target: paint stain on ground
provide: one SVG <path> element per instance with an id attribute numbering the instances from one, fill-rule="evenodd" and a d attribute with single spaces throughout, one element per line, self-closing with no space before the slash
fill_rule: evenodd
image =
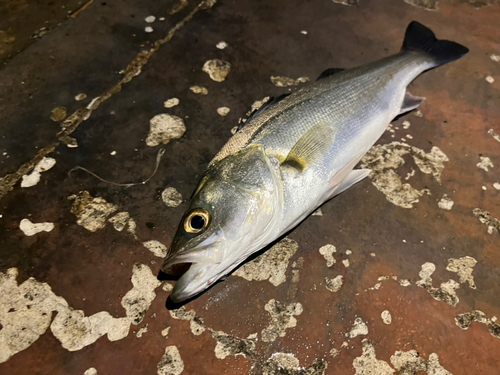
<path id="1" fill-rule="evenodd" d="M 87 95 L 84 93 L 79 93 L 81 94 L 77 94 L 75 97 L 76 102 L 77 101 L 81 101 L 87 98 Z"/>
<path id="2" fill-rule="evenodd" d="M 485 157 L 481 156 L 480 158 L 480 162 L 476 164 L 477 167 L 486 171 L 489 171 L 489 168 L 493 168 L 494 166 L 494 165 L 489 157 Z"/>
<path id="3" fill-rule="evenodd" d="M 217 112 L 220 116 L 224 117 L 230 112 L 230 108 L 226 107 L 219 107 L 218 109 L 217 107 Z"/>
<path id="4" fill-rule="evenodd" d="M 176 346 L 172 345 L 166 347 L 165 352 L 160 361 L 157 365 L 157 375 L 180 375 L 184 370 L 184 363 Z"/>
<path id="5" fill-rule="evenodd" d="M 169 207 L 176 207 L 183 203 L 183 198 L 181 194 L 173 187 L 168 187 L 161 193 L 162 200 L 168 208 Z"/>
<path id="6" fill-rule="evenodd" d="M 362 319 L 358 317 L 359 318 L 356 318 L 351 329 L 351 330 L 346 336 L 351 339 L 356 337 L 360 335 L 367 335 L 368 333 L 368 326 L 364 323 Z"/>
<path id="7" fill-rule="evenodd" d="M 190 89 L 193 93 L 200 95 L 208 95 L 208 89 L 204 87 L 198 86 L 191 86 Z"/>
<path id="8" fill-rule="evenodd" d="M 265 363 L 263 367 L 263 375 L 276 375 L 280 374 L 287 375 L 323 375 L 327 368 L 327 363 L 322 360 L 315 360 L 310 366 L 304 367 L 300 366 L 299 360 L 291 353 L 274 353 Z"/>
<path id="9" fill-rule="evenodd" d="M 391 313 L 387 310 L 384 310 L 381 314 L 381 316 L 383 323 L 388 325 L 392 323 L 392 317 Z"/>
<path id="10" fill-rule="evenodd" d="M 56 163 L 56 159 L 49 157 L 44 157 L 34 168 L 30 174 L 22 176 L 21 187 L 25 188 L 28 187 L 34 186 L 40 181 L 41 173 L 50 170 Z"/>
<path id="11" fill-rule="evenodd" d="M 497 338 L 500 338 L 500 325 L 491 320 L 486 317 L 485 313 L 479 310 L 474 310 L 467 313 L 456 315 L 455 320 L 456 324 L 463 330 L 467 330 L 471 324 L 477 321 L 478 322 L 485 324 L 488 328 L 491 335 Z"/>
<path id="12" fill-rule="evenodd" d="M 300 315 L 303 311 L 303 307 L 299 302 L 286 305 L 272 298 L 265 306 L 265 310 L 268 311 L 271 316 L 271 320 L 268 326 L 262 330 L 261 334 L 263 342 L 273 342 L 279 337 L 284 337 L 286 334 L 286 329 L 295 327 L 297 323 L 295 316 Z"/>
<path id="13" fill-rule="evenodd" d="M 343 284 L 343 276 L 341 275 L 339 275 L 333 279 L 326 278 L 326 287 L 329 291 L 334 292 L 336 292 L 340 290 Z"/>
<path id="14" fill-rule="evenodd" d="M 164 107 L 167 108 L 171 108 L 178 105 L 179 103 L 180 102 L 178 98 L 171 98 L 164 102 Z"/>
<path id="15" fill-rule="evenodd" d="M 66 108 L 61 106 L 62 107 L 57 107 L 52 110 L 51 119 L 52 120 L 56 122 L 63 121 L 67 114 L 67 112 Z"/>
<path id="16" fill-rule="evenodd" d="M 161 258 L 165 258 L 167 255 L 167 248 L 165 245 L 158 241 L 154 240 L 150 240 L 142 243 L 144 247 L 145 247 L 150 251 L 156 256 Z"/>
<path id="17" fill-rule="evenodd" d="M 121 304 L 125 308 L 127 316 L 134 325 L 137 325 L 141 323 L 154 298 L 156 297 L 155 290 L 161 283 L 153 274 L 151 270 L 148 266 L 141 264 L 135 264 L 133 267 L 131 281 L 133 285 L 132 289 L 128 291 L 122 299 Z"/>
<path id="18" fill-rule="evenodd" d="M 438 207 L 445 210 L 451 210 L 454 204 L 454 201 L 449 198 L 445 193 L 438 203 Z"/>
<path id="19" fill-rule="evenodd" d="M 491 234 L 495 231 L 499 234 L 500 234 L 500 220 L 497 219 L 491 216 L 488 211 L 483 210 L 479 208 L 475 208 L 473 211 L 474 216 L 476 216 L 481 223 L 485 224 L 488 228 L 488 233 Z"/>
<path id="20" fill-rule="evenodd" d="M 296 79 L 288 78 L 290 77 L 275 76 L 271 76 L 270 81 L 277 87 L 285 87 L 296 86 L 302 83 L 308 82 L 310 78 L 306 77 L 300 77 Z"/>
<path id="21" fill-rule="evenodd" d="M 174 4 L 170 10 L 167 12 L 171 15 L 173 15 L 179 12 L 183 9 L 188 5 L 188 0 L 180 0 L 175 4 Z"/>
<path id="22" fill-rule="evenodd" d="M 389 375 L 395 372 L 388 363 L 382 360 L 378 360 L 376 357 L 375 349 L 372 342 L 365 339 L 362 343 L 362 355 L 355 358 L 353 362 L 353 366 L 356 370 L 355 375 Z"/>
<path id="23" fill-rule="evenodd" d="M 420 372 L 424 372 L 429 375 L 453 375 L 439 364 L 439 356 L 435 353 L 430 354 L 428 360 L 423 359 L 416 350 L 411 350 L 406 352 L 400 351 L 396 351 L 394 355 L 392 355 L 390 360 L 392 364 L 398 371 L 398 375 L 412 375 Z"/>
<path id="24" fill-rule="evenodd" d="M 202 69 L 205 72 L 209 75 L 211 79 L 217 82 L 221 82 L 225 80 L 231 70 L 231 65 L 229 62 L 217 59 L 215 59 L 206 61 Z"/>
<path id="25" fill-rule="evenodd" d="M 74 200 L 71 211 L 77 218 L 77 224 L 92 232 L 105 227 L 107 218 L 119 208 L 115 205 L 107 202 L 104 198 L 98 197 L 92 197 L 88 191 L 80 191 L 79 193 L 68 197 L 68 200 Z"/>
<path id="26" fill-rule="evenodd" d="M 361 167 L 371 169 L 370 177 L 374 186 L 385 195 L 387 200 L 396 205 L 405 208 L 412 208 L 414 203 L 419 202 L 419 197 L 425 194 L 431 194 L 428 189 L 417 190 L 407 183 L 403 184 L 400 176 L 396 173 L 396 169 L 402 166 L 405 162 L 403 158 L 404 155 L 410 155 L 421 171 L 426 174 L 431 174 L 438 183 L 442 182 L 440 179 L 444 166 L 444 162 L 449 160 L 447 156 L 436 146 L 432 147 L 431 151 L 427 153 L 423 150 L 407 144 L 396 141 L 385 145 L 374 145 L 362 159 Z"/>
<path id="27" fill-rule="evenodd" d="M 324 257 L 327 263 L 327 267 L 330 267 L 337 262 L 333 256 L 333 253 L 336 253 L 336 248 L 335 246 L 331 244 L 326 244 L 328 245 L 323 246 L 319 249 L 319 253 Z"/>
<path id="28" fill-rule="evenodd" d="M 418 7 L 428 10 L 434 11 L 438 10 L 438 0 L 404 0 L 405 3 Z"/>
<path id="29" fill-rule="evenodd" d="M 27 220 L 26 218 L 21 220 L 19 228 L 20 228 L 26 236 L 32 236 L 41 232 L 49 232 L 53 230 L 54 228 L 54 224 L 52 223 L 47 222 L 39 223 L 32 223 L 28 218 Z"/>
<path id="30" fill-rule="evenodd" d="M 496 141 L 500 142 L 500 135 L 496 133 L 493 129 L 490 129 L 488 132 L 488 134 L 492 136 Z M 499 58 L 500 60 L 500 55 Z"/>
<path id="31" fill-rule="evenodd" d="M 122 232 L 125 228 L 133 237 L 137 238 L 135 234 L 136 226 L 135 219 L 131 218 L 129 213 L 125 211 L 118 213 L 112 217 L 108 220 L 113 226 L 116 231 Z"/>
<path id="32" fill-rule="evenodd" d="M 477 262 L 475 259 L 469 256 L 467 256 L 457 259 L 451 258 L 446 269 L 451 272 L 454 272 L 458 274 L 460 283 L 468 283 L 470 288 L 476 289 L 476 284 L 475 286 L 474 278 L 472 275 L 473 269 Z"/>
<path id="33" fill-rule="evenodd" d="M 255 343 L 250 340 L 238 338 L 232 335 L 225 333 L 221 331 L 212 331 L 212 336 L 217 342 L 215 349 L 214 349 L 216 358 L 220 359 L 224 359 L 229 355 L 236 356 L 241 355 L 245 357 L 255 357 Z"/>
<path id="34" fill-rule="evenodd" d="M 298 245 L 296 241 L 288 238 L 285 238 L 279 242 L 264 253 L 253 260 L 245 264 L 232 274 L 250 281 L 254 280 L 258 281 L 267 280 L 274 285 L 277 286 L 286 281 L 286 271 L 291 257 L 295 254 L 298 249 Z"/>
<path id="35" fill-rule="evenodd" d="M 429 292 L 433 298 L 439 301 L 442 301 L 452 306 L 456 306 L 459 301 L 459 299 L 456 293 L 456 289 L 460 288 L 460 284 L 455 281 L 450 279 L 450 280 L 441 284 L 439 288 L 432 287 L 432 279 L 431 277 L 435 270 L 435 265 L 432 263 L 426 262 L 428 263 L 423 264 L 419 275 L 421 279 L 415 283 Z"/>
<path id="36" fill-rule="evenodd" d="M 165 114 L 160 114 L 153 117 L 150 121 L 150 130 L 148 135 L 146 139 L 146 144 L 151 147 L 156 146 L 160 144 L 167 144 L 170 140 L 175 139 L 181 138 L 185 132 L 186 128 L 183 119 L 179 117 L 173 115 Z"/>

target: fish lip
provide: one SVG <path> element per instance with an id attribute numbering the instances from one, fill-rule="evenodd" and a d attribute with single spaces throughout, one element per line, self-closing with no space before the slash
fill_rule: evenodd
<path id="1" fill-rule="evenodd" d="M 214 264 L 210 265 L 202 265 L 198 263 L 195 263 L 191 265 L 190 269 L 183 274 L 176 283 L 169 297 L 174 303 L 179 303 L 192 298 L 203 292 L 213 285 L 220 277 L 218 273 L 214 275 L 209 275 L 208 270 L 215 265 Z M 197 281 L 196 278 L 198 273 L 202 272 Z"/>

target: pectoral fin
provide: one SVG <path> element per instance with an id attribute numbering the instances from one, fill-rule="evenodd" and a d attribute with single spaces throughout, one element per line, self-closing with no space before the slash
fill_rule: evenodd
<path id="1" fill-rule="evenodd" d="M 296 169 L 300 172 L 304 172 L 307 168 L 321 157 L 326 151 L 333 141 L 335 135 L 331 126 L 325 122 L 320 122 L 307 131 L 298 141 L 289 153 L 283 164 L 290 166 Z"/>
<path id="2" fill-rule="evenodd" d="M 405 95 L 399 114 L 402 114 L 410 111 L 419 107 L 425 99 L 426 98 L 422 97 L 415 96 L 406 91 Z"/>
<path id="3" fill-rule="evenodd" d="M 331 198 L 343 192 L 355 184 L 359 182 L 369 175 L 371 171 L 370 169 L 358 169 L 356 170 L 352 170 L 338 186 L 335 190 Z"/>

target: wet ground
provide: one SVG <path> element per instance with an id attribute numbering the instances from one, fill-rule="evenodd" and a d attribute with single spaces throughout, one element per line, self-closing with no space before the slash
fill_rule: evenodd
<path id="1" fill-rule="evenodd" d="M 0 373 L 5 374 L 393 374 L 500 374 L 500 220 L 500 4 L 496 1 L 371 1 L 367 0 L 257 1 L 95 1 L 31 2 L 20 0 L 0 3 L 0 250 Z M 298 89 L 329 67 L 353 67 L 398 52 L 407 23 L 415 19 L 432 28 L 439 38 L 454 40 L 471 48 L 466 58 L 423 74 L 410 87 L 412 94 L 427 97 L 420 109 L 396 119 L 361 164 L 374 170 L 370 177 L 328 203 L 274 247 L 178 310 L 164 306 L 173 283 L 156 279 L 160 265 L 199 176 L 242 117 L 263 99 Z M 217 59 L 231 64 L 224 72 L 206 73 L 205 62 Z"/>

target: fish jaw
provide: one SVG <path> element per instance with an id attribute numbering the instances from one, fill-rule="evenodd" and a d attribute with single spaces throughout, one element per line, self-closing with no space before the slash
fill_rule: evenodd
<path id="1" fill-rule="evenodd" d="M 210 272 L 216 268 L 216 264 L 208 264 L 194 263 L 189 268 L 176 283 L 170 295 L 170 299 L 175 303 L 180 303 L 195 296 L 206 289 L 221 277 L 222 275 L 211 276 L 212 272 Z"/>

